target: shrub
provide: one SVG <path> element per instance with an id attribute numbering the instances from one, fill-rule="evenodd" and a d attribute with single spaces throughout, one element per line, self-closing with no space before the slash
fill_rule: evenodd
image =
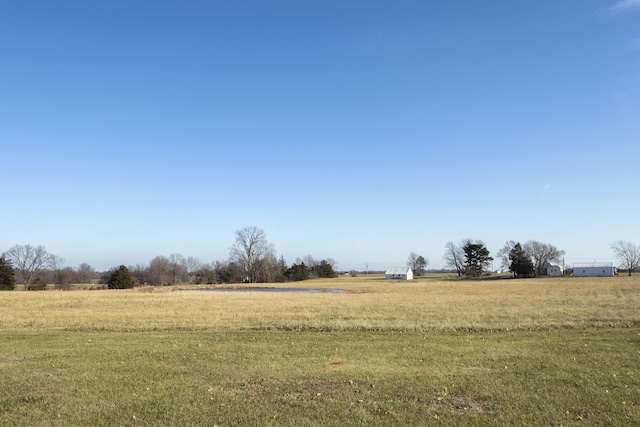
<path id="1" fill-rule="evenodd" d="M 36 277 L 33 281 L 31 285 L 29 286 L 28 290 L 33 291 L 37 291 L 46 290 L 47 288 L 47 281 L 42 277 Z"/>
<path id="2" fill-rule="evenodd" d="M 135 287 L 135 281 L 131 273 L 127 267 L 122 264 L 119 268 L 112 273 L 108 280 L 108 285 L 109 289 L 127 289 Z"/>

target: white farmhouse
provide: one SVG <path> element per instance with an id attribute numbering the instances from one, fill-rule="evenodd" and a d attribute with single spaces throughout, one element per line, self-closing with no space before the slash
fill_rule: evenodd
<path id="1" fill-rule="evenodd" d="M 615 276 L 615 269 L 612 263 L 574 263 L 573 269 L 573 273 L 576 277 L 599 276 Z"/>
<path id="2" fill-rule="evenodd" d="M 411 268 L 407 267 L 393 267 L 386 270 L 385 275 L 387 280 L 413 280 L 413 272 Z"/>
<path id="3" fill-rule="evenodd" d="M 546 276 L 556 277 L 560 277 L 563 276 L 563 267 L 553 264 L 549 263 L 545 263 L 544 268 L 543 266 L 543 271 Z"/>

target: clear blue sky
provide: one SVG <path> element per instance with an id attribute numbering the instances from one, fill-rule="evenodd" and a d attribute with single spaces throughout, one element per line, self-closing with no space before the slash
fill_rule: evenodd
<path id="1" fill-rule="evenodd" d="M 290 263 L 306 255 L 336 258 L 339 269 L 377 269 L 405 265 L 410 251 L 425 255 L 433 268 L 441 267 L 445 242 L 469 238 L 483 240 L 494 255 L 506 240 L 540 240 L 566 250 L 566 262 L 614 261 L 609 243 L 620 238 L 638 243 L 640 131 L 640 0 L 486 1 L 323 1 L 21 1 L 0 2 L 0 176 L 2 188 L 0 251 L 18 244 L 42 245 L 74 267 L 85 261 L 100 270 L 121 264 L 146 263 L 155 256 L 177 253 L 207 262 L 226 259 L 236 230 L 250 225 L 263 228 L 278 252 Z"/>

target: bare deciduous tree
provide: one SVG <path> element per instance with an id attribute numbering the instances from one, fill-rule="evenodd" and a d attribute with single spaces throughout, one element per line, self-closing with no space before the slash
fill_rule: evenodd
<path id="1" fill-rule="evenodd" d="M 198 270 L 203 266 L 201 261 L 197 258 L 190 256 L 184 259 L 184 266 L 187 276 L 186 282 L 190 283 L 195 277 Z"/>
<path id="2" fill-rule="evenodd" d="M 146 284 L 149 282 L 149 272 L 147 267 L 144 263 L 140 263 L 133 266 L 128 267 L 129 270 L 134 279 L 139 285 Z"/>
<path id="3" fill-rule="evenodd" d="M 243 281 L 245 277 L 244 273 L 241 269 L 235 262 L 219 261 L 215 261 L 212 263 L 213 283 L 237 283 Z"/>
<path id="4" fill-rule="evenodd" d="M 407 266 L 410 267 L 416 276 L 420 276 L 424 274 L 426 267 L 428 264 L 428 260 L 414 252 L 411 252 L 408 258 L 407 262 Z"/>
<path id="5" fill-rule="evenodd" d="M 52 274 L 51 281 L 54 285 L 58 285 L 61 283 L 61 279 L 60 274 L 63 266 L 65 262 L 64 258 L 60 257 L 56 255 L 50 255 L 50 259 L 47 266 L 51 269 Z"/>
<path id="6" fill-rule="evenodd" d="M 90 265 L 86 263 L 82 263 L 77 267 L 76 272 L 77 278 L 79 282 L 84 284 L 89 283 L 95 278 L 96 271 Z"/>
<path id="7" fill-rule="evenodd" d="M 330 265 L 332 269 L 336 270 L 337 266 L 337 261 L 335 259 L 331 258 L 326 258 L 325 261 Z"/>
<path id="8" fill-rule="evenodd" d="M 188 273 L 186 265 L 186 261 L 185 257 L 180 254 L 174 254 L 169 255 L 169 266 L 172 284 L 184 283 L 188 282 Z"/>
<path id="9" fill-rule="evenodd" d="M 272 252 L 267 254 L 259 261 L 259 265 L 256 281 L 261 282 L 270 282 L 283 281 L 284 279 L 283 272 L 277 259 L 274 252 Z"/>
<path id="10" fill-rule="evenodd" d="M 630 242 L 619 240 L 610 244 L 611 249 L 613 250 L 616 257 L 619 261 L 621 266 L 628 271 L 629 276 L 631 276 L 632 271 L 636 269 L 640 264 L 640 246 Z"/>
<path id="11" fill-rule="evenodd" d="M 56 289 L 67 290 L 73 289 L 71 285 L 77 281 L 76 277 L 76 273 L 72 267 L 63 267 L 57 274 Z"/>
<path id="12" fill-rule="evenodd" d="M 445 253 L 444 255 L 445 265 L 450 268 L 455 269 L 459 276 L 461 276 L 465 270 L 465 257 L 462 245 L 457 245 L 452 242 L 448 242 L 445 246 Z"/>
<path id="13" fill-rule="evenodd" d="M 532 240 L 526 242 L 523 248 L 524 252 L 529 256 L 533 264 L 536 277 L 539 277 L 542 273 L 546 263 L 560 262 L 565 253 L 566 252 L 552 245 Z"/>
<path id="14" fill-rule="evenodd" d="M 11 260 L 15 268 L 20 274 L 25 290 L 29 290 L 37 276 L 51 262 L 53 255 L 46 251 L 45 247 L 40 245 L 36 247 L 29 245 L 16 245 L 6 252 L 7 258 Z"/>
<path id="15" fill-rule="evenodd" d="M 265 230 L 252 226 L 235 231 L 235 243 L 230 249 L 230 259 L 243 269 L 247 282 L 256 283 L 261 275 L 261 268 L 263 268 L 263 262 L 269 255 L 273 255 L 275 251 L 272 244 L 267 241 Z"/>
<path id="16" fill-rule="evenodd" d="M 154 286 L 167 285 L 172 283 L 171 266 L 171 262 L 167 257 L 163 256 L 156 256 L 151 260 L 147 269 L 147 279 L 149 284 Z"/>
<path id="17" fill-rule="evenodd" d="M 510 240 L 506 241 L 502 248 L 500 248 L 495 256 L 501 260 L 501 269 L 504 271 L 510 271 L 511 261 L 510 257 L 511 251 L 516 247 L 517 242 Z"/>
<path id="18" fill-rule="evenodd" d="M 305 256 L 301 259 L 297 257 L 296 262 L 297 264 L 304 263 L 307 268 L 311 269 L 316 266 L 319 262 L 318 260 L 314 259 L 314 257 L 310 254 Z"/>

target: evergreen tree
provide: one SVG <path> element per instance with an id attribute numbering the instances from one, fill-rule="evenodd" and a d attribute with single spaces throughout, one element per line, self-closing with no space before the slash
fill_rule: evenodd
<path id="1" fill-rule="evenodd" d="M 15 277 L 14 270 L 12 264 L 10 260 L 6 258 L 4 252 L 0 257 L 0 290 L 15 290 Z"/>
<path id="2" fill-rule="evenodd" d="M 520 277 L 531 277 L 534 273 L 534 267 L 530 257 L 526 253 L 521 247 L 520 243 L 516 243 L 511 251 L 510 250 L 509 256 L 510 264 L 509 269 L 513 272 L 515 276 Z"/>
<path id="3" fill-rule="evenodd" d="M 489 254 L 489 251 L 482 242 L 475 242 L 467 241 L 463 247 L 463 251 L 465 255 L 466 261 L 465 265 L 467 274 L 474 276 L 480 276 L 486 270 L 493 259 Z"/>
<path id="4" fill-rule="evenodd" d="M 301 281 L 309 279 L 309 270 L 305 264 L 302 262 L 299 264 L 294 264 L 289 268 L 285 274 L 286 281 Z"/>
<path id="5" fill-rule="evenodd" d="M 127 289 L 135 287 L 135 281 L 132 275 L 127 267 L 122 264 L 119 268 L 112 273 L 108 281 L 108 285 L 109 289 Z"/>
<path id="6" fill-rule="evenodd" d="M 323 259 L 319 264 L 315 265 L 312 269 L 314 274 L 317 278 L 334 278 L 338 276 L 329 262 Z"/>

